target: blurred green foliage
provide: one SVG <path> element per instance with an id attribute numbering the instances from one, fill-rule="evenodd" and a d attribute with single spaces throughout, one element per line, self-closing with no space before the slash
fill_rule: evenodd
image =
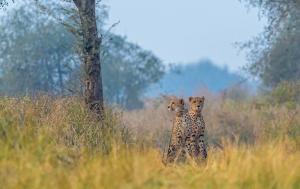
<path id="1" fill-rule="evenodd" d="M 263 33 L 244 45 L 249 52 L 248 53 L 251 64 L 249 66 L 249 70 L 252 74 L 261 78 L 264 84 L 268 87 L 274 88 L 278 85 L 281 85 L 282 81 L 296 81 L 300 79 L 300 58 L 299 54 L 300 40 L 300 1 L 282 0 L 283 1 L 263 0 L 240 0 L 249 5 L 260 9 L 260 15 L 267 17 L 267 24 Z"/>
<path id="2" fill-rule="evenodd" d="M 7 12 L 4 18 L 0 23 L 1 37 L 0 54 L 0 92 L 5 95 L 16 96 L 21 96 L 26 95 L 31 96 L 41 92 L 53 95 L 77 95 L 82 93 L 82 69 L 79 57 L 76 50 L 77 44 L 77 36 L 72 33 L 67 26 L 55 17 L 51 16 L 54 14 L 58 17 L 64 17 L 66 9 L 51 8 L 52 14 L 47 13 L 43 8 L 38 6 L 30 1 L 26 1 Z M 123 107 L 130 109 L 138 108 L 143 106 L 141 99 L 147 88 L 152 84 L 158 81 L 164 75 L 164 67 L 160 59 L 150 52 L 143 49 L 138 45 L 128 42 L 126 38 L 112 34 L 104 29 L 105 22 L 101 20 L 100 29 L 103 34 L 103 38 L 101 51 L 104 95 L 106 102 L 113 104 L 117 104 Z M 107 10 L 103 8 L 99 10 L 103 20 L 107 18 Z M 69 25 L 73 24 L 69 17 L 66 21 Z M 50 0 L 47 5 L 51 5 Z"/>

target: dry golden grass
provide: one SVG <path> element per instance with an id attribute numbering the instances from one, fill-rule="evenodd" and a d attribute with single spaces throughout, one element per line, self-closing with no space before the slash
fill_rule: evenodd
<path id="1" fill-rule="evenodd" d="M 37 99 L 21 99 L 1 98 L 0 105 L 0 188 L 97 188 L 173 188 L 226 188 L 230 189 L 241 188 L 300 188 L 300 171 L 299 114 L 296 109 L 290 110 L 283 107 L 264 107 L 260 109 L 254 109 L 250 104 L 227 101 L 222 105 L 216 101 L 207 104 L 205 110 L 205 117 L 207 124 L 210 149 L 207 164 L 197 167 L 192 161 L 182 165 L 172 165 L 166 168 L 161 162 L 162 151 L 167 143 L 170 127 L 170 116 L 165 110 L 163 102 L 140 111 L 132 112 L 124 112 L 108 109 L 104 125 L 100 126 L 85 110 L 77 99 L 52 99 L 45 97 Z"/>
<path id="2" fill-rule="evenodd" d="M 229 99 L 225 101 L 217 97 L 207 96 L 203 113 L 206 125 L 209 146 L 222 148 L 222 143 L 224 140 L 240 144 L 246 144 L 253 145 L 259 142 L 263 142 L 277 137 L 288 136 L 296 140 L 300 147 L 300 106 L 292 109 L 282 106 L 275 106 L 263 105 L 260 107 L 256 107 L 254 101 L 250 102 L 236 102 Z M 172 125 L 172 115 L 167 111 L 165 99 L 157 99 L 149 104 L 152 104 L 145 109 L 136 111 L 124 112 L 125 125 L 136 132 L 135 136 L 142 137 L 141 141 L 146 138 L 150 138 L 154 147 L 162 148 L 167 145 L 168 139 L 170 134 L 170 130 Z"/>

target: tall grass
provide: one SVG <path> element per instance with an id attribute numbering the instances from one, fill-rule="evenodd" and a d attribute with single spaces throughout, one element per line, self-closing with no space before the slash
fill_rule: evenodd
<path id="1" fill-rule="evenodd" d="M 300 149 L 300 107 L 298 106 L 292 109 L 284 106 L 273 106 L 266 104 L 261 104 L 257 105 L 257 100 L 255 99 L 251 101 L 239 102 L 230 99 L 224 100 L 220 98 L 212 96 L 207 96 L 203 112 L 206 125 L 208 145 L 213 148 L 215 147 L 222 148 L 223 141 L 229 141 L 233 143 L 251 145 L 255 145 L 258 143 L 264 143 L 277 138 L 288 137 L 295 141 Z M 142 110 L 128 112 L 124 112 L 124 116 L 125 124 L 135 132 L 135 136 L 142 138 L 140 140 L 151 139 L 151 144 L 158 148 L 164 148 L 167 144 L 170 134 L 170 130 L 172 123 L 172 115 L 167 110 L 167 101 L 163 99 L 157 99 L 152 101 L 148 107 Z"/>
<path id="2" fill-rule="evenodd" d="M 52 99 L 48 97 L 41 97 L 37 99 L 22 99 L 0 98 L 0 188 L 117 188 L 243 188 L 300 188 L 300 172 L 299 117 L 298 108 L 292 110 L 282 107 L 262 107 L 257 109 L 250 103 L 238 103 L 231 101 L 222 102 L 217 100 L 212 101 L 208 100 L 204 113 L 208 131 L 209 151 L 209 157 L 205 165 L 197 166 L 191 160 L 185 164 L 165 167 L 161 162 L 162 153 L 167 143 L 171 125 L 169 113 L 165 110 L 164 101 L 157 101 L 143 110 L 127 112 L 107 107 L 104 124 L 100 125 L 77 99 L 68 98 Z"/>

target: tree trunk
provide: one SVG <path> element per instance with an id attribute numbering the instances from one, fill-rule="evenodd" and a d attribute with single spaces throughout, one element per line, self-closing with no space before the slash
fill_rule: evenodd
<path id="1" fill-rule="evenodd" d="M 98 114 L 100 118 L 103 118 L 103 110 L 104 112 L 103 103 L 103 99 L 102 78 L 101 74 L 100 53 L 100 48 L 101 38 L 99 38 L 97 28 L 95 6 L 95 0 L 73 0 L 79 12 L 80 19 L 81 23 L 82 41 L 82 48 L 83 60 L 85 75 L 85 87 L 84 92 L 85 98 L 85 102 L 89 109 L 94 112 Z"/>

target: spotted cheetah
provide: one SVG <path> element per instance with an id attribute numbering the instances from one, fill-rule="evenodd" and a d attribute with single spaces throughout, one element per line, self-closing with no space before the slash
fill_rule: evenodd
<path id="1" fill-rule="evenodd" d="M 202 110 L 204 106 L 204 103 L 205 97 L 189 97 L 189 115 L 191 119 L 192 124 L 191 129 L 191 133 L 188 138 L 188 139 L 193 145 L 192 146 L 192 150 L 193 153 L 195 157 L 199 156 L 204 161 L 207 157 L 207 151 L 204 137 L 205 131 L 205 122 L 202 114 Z"/>
<path id="2" fill-rule="evenodd" d="M 173 97 L 175 98 L 172 98 L 168 106 L 168 110 L 174 112 L 175 112 L 175 117 L 173 121 L 173 125 L 170 142 L 166 156 L 165 158 L 164 156 L 163 162 L 165 165 L 169 163 L 185 161 L 186 157 L 186 147 L 185 149 L 186 136 L 187 128 L 191 126 L 191 121 L 189 117 L 188 111 L 185 107 L 184 99 L 180 98 L 180 99 Z"/>

